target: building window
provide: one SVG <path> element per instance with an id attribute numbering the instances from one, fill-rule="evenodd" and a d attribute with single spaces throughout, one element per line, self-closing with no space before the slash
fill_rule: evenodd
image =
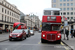
<path id="1" fill-rule="evenodd" d="M 66 9 L 67 8 L 63 8 L 64 12 Z"/>
<path id="2" fill-rule="evenodd" d="M 70 0 L 66 0 L 68 1 Z"/>
<path id="3" fill-rule="evenodd" d="M 73 3 L 71 3 L 71 6 L 73 6 Z"/>
<path id="4" fill-rule="evenodd" d="M 56 3 L 56 0 L 53 0 L 53 3 Z"/>
<path id="5" fill-rule="evenodd" d="M 62 12 L 62 8 L 60 8 L 61 10 Z"/>
<path id="6" fill-rule="evenodd" d="M 2 5 L 4 3 L 2 0 Z"/>
<path id="7" fill-rule="evenodd" d="M 74 0 L 70 0 L 72 1 Z"/>
<path id="8" fill-rule="evenodd" d="M 6 10 L 5 8 L 5 12 L 6 14 Z"/>
<path id="9" fill-rule="evenodd" d="M 61 14 L 62 16 L 62 13 Z"/>
<path id="10" fill-rule="evenodd" d="M 70 9 L 73 10 L 73 8 Z"/>
<path id="11" fill-rule="evenodd" d="M 75 8 L 74 9 L 75 11 Z"/>
<path id="12" fill-rule="evenodd" d="M 8 13 L 9 15 L 9 10 Z"/>
<path id="13" fill-rule="evenodd" d="M 6 15 L 5 17 L 5 22 L 6 20 Z"/>
<path id="14" fill-rule="evenodd" d="M 2 22 L 3 20 L 3 13 L 2 15 Z"/>
<path id="15" fill-rule="evenodd" d="M 69 15 L 69 12 L 67 12 L 67 15 Z"/>
<path id="16" fill-rule="evenodd" d="M 53 6 L 54 7 L 56 7 L 55 3 Z"/>
<path id="17" fill-rule="evenodd" d="M 65 1 L 67 0 L 62 0 Z"/>
<path id="18" fill-rule="evenodd" d="M 69 10 L 69 8 L 66 9 Z"/>
<path id="19" fill-rule="evenodd" d="M 13 17 L 13 12 L 12 15 Z"/>
<path id="20" fill-rule="evenodd" d="M 62 3 L 60 3 L 60 6 L 62 6 Z"/>
<path id="21" fill-rule="evenodd" d="M 69 19 L 69 17 L 66 18 Z"/>
<path id="22" fill-rule="evenodd" d="M 66 15 L 65 11 L 63 14 L 64 15 Z"/>
<path id="23" fill-rule="evenodd" d="M 6 2 L 5 5 L 6 7 Z"/>
<path id="24" fill-rule="evenodd" d="M 73 17 L 70 18 L 73 19 Z"/>
<path id="25" fill-rule="evenodd" d="M 10 14 L 11 16 L 11 11 Z"/>
<path id="26" fill-rule="evenodd" d="M 13 23 L 13 19 L 12 17 L 12 21 Z"/>
<path id="27" fill-rule="evenodd" d="M 75 16 L 75 11 L 74 14 Z"/>
<path id="28" fill-rule="evenodd" d="M 69 6 L 69 3 L 67 3 L 67 6 Z"/>
<path id="29" fill-rule="evenodd" d="M 11 21 L 11 16 L 10 18 L 10 23 Z"/>
<path id="30" fill-rule="evenodd" d="M 59 1 L 62 2 L 62 0 Z"/>
<path id="31" fill-rule="evenodd" d="M 2 8 L 2 13 L 4 10 L 4 8 Z"/>
<path id="32" fill-rule="evenodd" d="M 63 6 L 66 6 L 66 3 L 64 3 Z"/>
<path id="33" fill-rule="evenodd" d="M 8 7 L 9 9 L 9 4 Z"/>
<path id="34" fill-rule="evenodd" d="M 73 15 L 73 12 L 71 12 L 71 15 Z"/>
<path id="35" fill-rule="evenodd" d="M 9 21 L 9 16 L 8 18 L 8 23 Z"/>

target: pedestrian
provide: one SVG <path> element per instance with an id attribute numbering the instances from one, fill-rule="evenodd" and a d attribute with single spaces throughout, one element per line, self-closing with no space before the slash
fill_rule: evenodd
<path id="1" fill-rule="evenodd" d="M 74 28 L 73 36 L 75 37 L 75 30 Z"/>
<path id="2" fill-rule="evenodd" d="M 69 40 L 69 36 L 68 38 L 69 33 L 69 29 L 65 29 L 65 32 L 67 40 Z"/>
<path id="3" fill-rule="evenodd" d="M 10 32 L 14 31 L 12 30 L 14 29 L 10 28 Z"/>
<path id="4" fill-rule="evenodd" d="M 71 28 L 71 38 L 73 38 L 73 28 Z"/>
<path id="5" fill-rule="evenodd" d="M 2 34 L 2 29 L 0 27 L 0 34 Z"/>

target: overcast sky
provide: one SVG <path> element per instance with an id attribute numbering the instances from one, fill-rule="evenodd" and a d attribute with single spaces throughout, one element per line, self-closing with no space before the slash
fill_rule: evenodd
<path id="1" fill-rule="evenodd" d="M 42 20 L 43 10 L 46 8 L 51 8 L 51 0 L 7 0 L 8 2 L 17 6 L 17 8 L 25 14 L 31 14 L 32 13 L 40 17 L 38 18 L 41 20 Z"/>

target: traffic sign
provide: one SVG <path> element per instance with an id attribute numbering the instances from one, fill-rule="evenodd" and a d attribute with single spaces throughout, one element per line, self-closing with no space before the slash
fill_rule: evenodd
<path id="1" fill-rule="evenodd" d="M 42 25 L 39 26 L 42 27 Z"/>

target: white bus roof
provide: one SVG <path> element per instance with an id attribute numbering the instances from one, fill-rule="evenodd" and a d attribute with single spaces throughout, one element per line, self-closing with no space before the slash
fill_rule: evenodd
<path id="1" fill-rule="evenodd" d="M 60 11 L 62 9 L 58 8 L 47 8 L 43 10 L 49 10 L 52 11 L 50 10 L 55 11 Z"/>

